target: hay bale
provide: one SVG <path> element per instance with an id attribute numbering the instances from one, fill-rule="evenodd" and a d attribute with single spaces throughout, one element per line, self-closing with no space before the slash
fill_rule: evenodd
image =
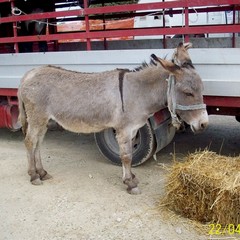
<path id="1" fill-rule="evenodd" d="M 168 208 L 185 217 L 205 223 L 213 222 L 222 224 L 224 226 L 231 224 L 237 226 L 240 222 L 240 157 L 230 157 L 222 156 L 210 151 L 201 151 L 187 156 L 184 162 L 175 162 L 169 170 L 169 175 L 166 189 L 167 192 L 163 200 L 163 202 Z"/>

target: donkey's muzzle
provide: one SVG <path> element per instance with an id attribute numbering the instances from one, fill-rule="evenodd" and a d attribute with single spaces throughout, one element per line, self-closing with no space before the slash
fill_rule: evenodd
<path id="1" fill-rule="evenodd" d="M 191 125 L 191 130 L 195 133 L 200 133 L 204 131 L 208 126 L 208 120 L 206 121 L 201 121 L 197 123 L 191 124 L 190 127 Z"/>

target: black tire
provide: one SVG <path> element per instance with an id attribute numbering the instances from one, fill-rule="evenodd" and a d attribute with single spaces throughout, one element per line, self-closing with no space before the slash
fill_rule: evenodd
<path id="1" fill-rule="evenodd" d="M 149 122 L 148 121 L 143 127 L 139 129 L 136 136 L 133 140 L 133 153 L 132 166 L 137 166 L 141 164 L 150 158 L 153 154 L 156 146 L 155 139 L 151 126 Z M 95 140 L 98 147 L 100 151 L 103 155 L 104 156 L 113 163 L 117 165 L 122 165 L 121 160 L 119 156 L 119 149 L 117 141 L 115 137 L 115 133 L 114 129 L 107 129 L 103 131 L 98 133 L 95 133 Z"/>
<path id="2" fill-rule="evenodd" d="M 239 123 L 240 121 L 240 116 L 235 116 L 236 119 Z"/>

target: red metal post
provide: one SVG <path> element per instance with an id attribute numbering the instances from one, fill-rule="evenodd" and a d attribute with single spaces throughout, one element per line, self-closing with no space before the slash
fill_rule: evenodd
<path id="1" fill-rule="evenodd" d="M 89 16 L 86 12 L 85 10 L 88 8 L 88 0 L 84 0 L 84 12 L 86 31 L 86 37 L 87 35 L 86 40 L 87 46 L 87 50 L 91 50 L 91 40 L 89 36 L 90 29 L 89 20 Z"/>
<path id="2" fill-rule="evenodd" d="M 17 23 L 15 22 L 13 22 L 13 33 L 14 37 L 17 37 Z M 19 53 L 19 49 L 18 44 L 17 42 L 14 42 L 14 49 L 16 53 Z M 11 1 L 11 9 L 13 9 L 15 7 L 14 2 L 15 1 Z"/>
<path id="3" fill-rule="evenodd" d="M 106 29 L 106 23 L 105 14 L 103 14 L 103 28 L 104 32 Z M 104 41 L 104 50 L 107 50 L 108 49 L 108 45 L 107 40 L 105 37 L 103 43 Z M 102 7 L 106 6 L 104 4 L 104 0 L 102 3 Z"/>
<path id="4" fill-rule="evenodd" d="M 163 9 L 163 28 L 167 27 L 166 26 L 165 17 L 165 9 Z M 167 48 L 166 43 L 166 35 L 163 35 L 163 48 L 166 49 Z M 162 1 L 165 2 L 165 0 Z"/>
<path id="5" fill-rule="evenodd" d="M 187 6 L 184 11 L 185 15 L 185 27 L 189 28 L 189 10 Z M 189 35 L 187 35 L 189 34 L 185 35 L 184 40 L 186 41 L 184 42 L 189 42 Z"/>
<path id="6" fill-rule="evenodd" d="M 235 48 L 236 46 L 236 34 L 235 33 L 231 33 L 233 34 L 232 37 L 232 47 Z M 236 16 L 236 12 L 235 5 L 233 7 L 233 25 L 235 25 L 236 21 L 235 20 Z"/>

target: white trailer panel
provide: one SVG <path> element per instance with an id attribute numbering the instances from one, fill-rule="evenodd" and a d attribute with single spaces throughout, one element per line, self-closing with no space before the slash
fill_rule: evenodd
<path id="1" fill-rule="evenodd" d="M 115 68 L 128 68 L 132 69 L 138 66 L 144 61 L 148 62 L 152 53 L 154 53 L 160 57 L 170 59 L 174 49 L 148 49 L 146 50 L 120 50 L 98 51 L 85 51 L 63 52 L 33 53 L 9 54 L 0 54 L 0 88 L 18 88 L 21 79 L 25 72 L 35 67 L 50 64 L 73 70 L 87 72 L 95 72 L 114 69 Z M 205 95 L 216 96 L 233 96 L 240 97 L 240 48 L 218 48 L 214 49 L 190 49 L 190 55 L 197 70 L 204 81 Z"/>

